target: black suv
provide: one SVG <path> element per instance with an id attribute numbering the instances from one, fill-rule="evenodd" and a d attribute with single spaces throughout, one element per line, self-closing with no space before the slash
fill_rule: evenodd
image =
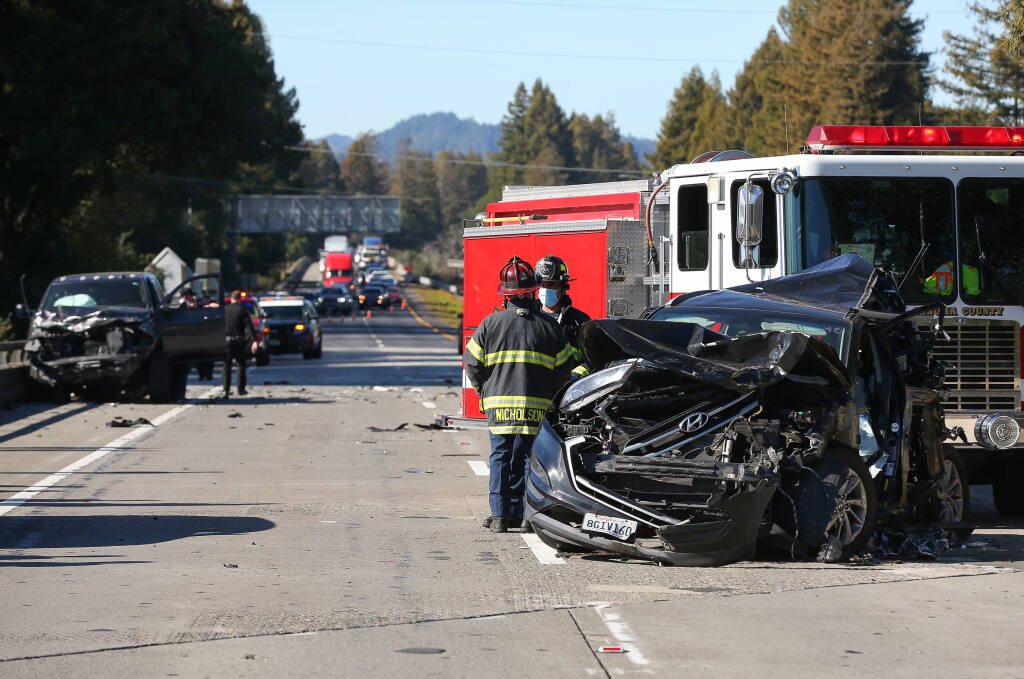
<path id="1" fill-rule="evenodd" d="M 963 437 L 962 430 L 946 428 L 940 398 L 945 366 L 932 358 L 933 331 L 921 331 L 911 319 L 918 314 L 945 312 L 941 301 L 907 312 L 891 276 L 856 255 L 845 255 L 798 274 L 726 290 L 689 294 L 646 314 L 646 318 L 587 322 L 580 334 L 580 349 L 593 373 L 566 386 L 547 415 L 533 448 L 527 479 L 526 516 L 541 540 L 559 549 L 604 550 L 675 565 L 716 565 L 753 557 L 758 543 L 781 543 L 790 552 L 832 561 L 861 552 L 878 529 L 878 542 L 899 546 L 922 531 L 941 530 L 947 538 L 963 539 L 971 532 L 966 468 L 949 440 Z M 979 422 L 991 440 L 1003 424 L 992 416 Z"/>
<path id="2" fill-rule="evenodd" d="M 60 277 L 51 282 L 37 311 L 20 308 L 20 313 L 32 315 L 25 349 L 30 361 L 30 377 L 45 385 L 92 398 L 106 399 L 122 395 L 139 396 L 148 393 L 151 400 L 160 402 L 183 398 L 191 362 L 223 359 L 225 352 L 225 324 L 223 307 L 215 301 L 222 298 L 220 274 L 208 274 L 187 279 L 170 294 L 165 294 L 158 279 L 150 273 L 85 273 Z M 206 300 L 180 297 L 184 289 L 201 288 L 207 291 Z"/>

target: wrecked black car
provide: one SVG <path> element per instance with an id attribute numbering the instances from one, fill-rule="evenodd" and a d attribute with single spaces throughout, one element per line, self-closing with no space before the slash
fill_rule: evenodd
<path id="1" fill-rule="evenodd" d="M 940 398 L 945 366 L 931 358 L 934 331 L 920 330 L 911 319 L 930 310 L 942 317 L 941 301 L 907 312 L 892 277 L 856 255 L 845 255 L 795 275 L 729 289 L 682 296 L 638 319 L 598 320 L 584 325 L 579 344 L 591 374 L 566 386 L 547 415 L 535 442 L 528 472 L 526 517 L 542 541 L 559 550 L 601 550 L 673 565 L 712 566 L 752 558 L 759 546 L 783 546 L 789 554 L 831 562 L 863 552 L 877 529 L 903 534 L 940 528 L 963 540 L 970 532 L 966 469 L 948 440 L 963 433 L 945 428 Z"/>
<path id="2" fill-rule="evenodd" d="M 180 292 L 200 281 L 210 288 L 208 299 L 219 300 L 222 296 L 219 274 L 209 274 L 188 279 L 166 296 L 158 279 L 150 273 L 99 273 L 62 276 L 49 283 L 38 311 L 22 310 L 32 316 L 25 349 L 30 365 L 30 377 L 63 395 L 73 392 L 90 399 L 149 396 L 154 402 L 183 398 L 191 361 L 224 358 L 224 313 L 220 303 L 199 303 L 194 296 L 183 297 Z"/>

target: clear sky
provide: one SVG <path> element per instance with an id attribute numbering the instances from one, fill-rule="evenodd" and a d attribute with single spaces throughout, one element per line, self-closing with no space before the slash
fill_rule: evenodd
<path id="1" fill-rule="evenodd" d="M 263 18 L 274 54 L 277 72 L 299 94 L 299 116 L 308 138 L 385 129 L 413 114 L 447 111 L 485 123 L 499 123 L 519 81 L 530 85 L 538 77 L 549 85 L 564 110 L 590 114 L 614 112 L 621 132 L 654 139 L 674 88 L 695 63 L 708 74 L 716 69 L 726 89 L 775 21 L 781 0 L 663 0 L 659 3 L 628 0 L 397 0 L 365 2 L 346 0 L 248 0 L 248 5 Z M 917 0 L 911 14 L 925 21 L 922 45 L 940 65 L 943 29 L 964 33 L 973 28 L 963 0 Z"/>

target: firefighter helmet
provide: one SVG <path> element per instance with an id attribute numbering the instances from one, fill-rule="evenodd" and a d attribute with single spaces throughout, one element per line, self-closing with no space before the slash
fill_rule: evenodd
<path id="1" fill-rule="evenodd" d="M 535 292 L 539 287 L 533 267 L 527 262 L 514 255 L 503 267 L 499 273 L 500 282 L 497 290 L 500 295 L 513 296 Z"/>
<path id="2" fill-rule="evenodd" d="M 537 262 L 536 267 L 537 279 L 539 283 L 561 283 L 568 289 L 568 282 L 575 279 L 570 278 L 567 266 L 562 258 L 552 255 L 546 255 Z"/>

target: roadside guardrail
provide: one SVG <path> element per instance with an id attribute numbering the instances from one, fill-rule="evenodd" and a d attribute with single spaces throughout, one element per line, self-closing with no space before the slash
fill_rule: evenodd
<path id="1" fill-rule="evenodd" d="M 27 395 L 29 385 L 28 362 L 24 352 L 24 341 L 16 341 L 12 342 L 0 342 L 0 406 L 4 407 L 25 399 Z"/>

